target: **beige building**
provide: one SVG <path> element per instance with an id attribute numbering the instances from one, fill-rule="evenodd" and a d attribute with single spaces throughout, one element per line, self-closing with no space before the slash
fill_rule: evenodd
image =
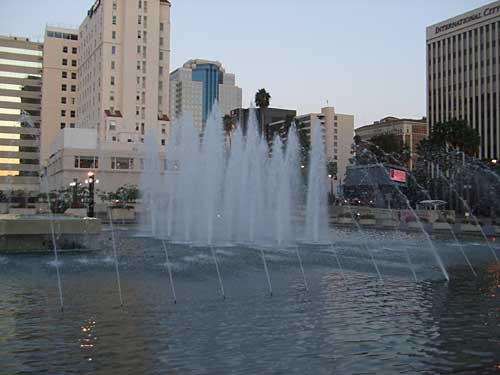
<path id="1" fill-rule="evenodd" d="M 164 0 L 97 0 L 89 11 L 79 30 L 80 52 L 79 74 L 80 86 L 78 105 L 78 127 L 96 129 L 99 142 L 136 143 L 143 142 L 145 134 L 149 129 L 158 130 L 160 143 L 165 146 L 167 134 L 169 98 L 170 24 L 170 1 Z"/>
<path id="2" fill-rule="evenodd" d="M 188 60 L 182 67 L 170 73 L 170 112 L 172 117 L 178 117 L 183 113 L 191 113 L 195 124 L 199 129 L 204 125 L 212 108 L 213 103 L 217 100 L 221 115 L 230 115 L 232 110 L 236 108 L 240 108 L 242 103 L 242 89 L 235 85 L 235 75 L 231 73 L 227 73 L 220 62 L 200 59 Z"/>
<path id="3" fill-rule="evenodd" d="M 43 85 L 42 92 L 41 135 L 41 164 L 46 166 L 49 156 L 50 145 L 55 141 L 60 129 L 67 127 L 75 128 L 77 123 L 78 75 L 79 45 L 78 30 L 64 29 L 53 27 L 46 27 L 43 49 L 43 79 L 46 84 Z"/>
<path id="4" fill-rule="evenodd" d="M 420 142 L 427 137 L 428 133 L 427 121 L 425 117 L 421 119 L 402 119 L 394 117 L 386 117 L 378 121 L 376 121 L 372 124 L 359 127 L 355 129 L 355 134 L 360 137 L 362 141 L 368 141 L 375 136 L 389 133 L 390 134 L 395 134 L 404 144 L 408 145 L 411 153 L 411 157 L 407 164 L 408 169 L 412 169 L 416 166 L 417 152 L 417 147 Z"/>
<path id="5" fill-rule="evenodd" d="M 82 185 L 88 177 L 88 172 L 94 172 L 99 182 L 95 188 L 102 192 L 108 192 L 115 191 L 120 187 L 127 185 L 140 185 L 141 173 L 144 169 L 145 145 L 113 142 L 97 142 L 97 129 L 66 128 L 60 131 L 51 149 L 51 155 L 48 166 L 49 184 L 49 190 L 67 189 L 76 178 Z M 160 152 L 159 156 L 161 160 L 162 173 L 166 173 L 167 167 L 166 156 L 165 152 Z"/>
<path id="6" fill-rule="evenodd" d="M 304 126 L 302 130 L 309 128 L 310 135 L 315 131 L 315 124 L 321 124 L 324 130 L 324 137 L 325 141 L 327 162 L 335 163 L 337 167 L 337 182 L 339 185 L 344 178 L 347 166 L 351 157 L 351 146 L 353 141 L 354 131 L 354 115 L 342 114 L 336 112 L 334 107 L 323 107 L 320 113 L 313 113 L 295 117 Z"/>
<path id="7" fill-rule="evenodd" d="M 470 127 L 478 130 L 481 138 L 480 158 L 500 159 L 500 0 L 490 4 L 428 27 L 426 31 L 427 49 L 427 116 L 430 128 L 437 123 L 455 118 L 466 120 Z"/>
<path id="8" fill-rule="evenodd" d="M 41 109 L 43 48 L 41 43 L 30 42 L 28 38 L 8 37 L 0 36 L 0 191 L 18 190 L 31 191 L 39 191 L 39 161 L 40 129 Z"/>

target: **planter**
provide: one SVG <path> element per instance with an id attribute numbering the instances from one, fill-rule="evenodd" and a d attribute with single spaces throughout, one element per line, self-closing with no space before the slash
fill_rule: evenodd
<path id="1" fill-rule="evenodd" d="M 352 218 L 348 218 L 340 217 L 341 218 L 336 218 L 336 223 L 339 224 L 353 224 L 353 222 Z"/>
<path id="2" fill-rule="evenodd" d="M 68 208 L 64 213 L 64 215 L 72 216 L 77 217 L 86 217 L 87 215 L 87 209 L 85 208 Z"/>
<path id="3" fill-rule="evenodd" d="M 461 226 L 460 227 L 462 232 L 479 232 L 481 231 L 481 227 L 477 225 L 471 224 L 461 224 Z"/>
<path id="4" fill-rule="evenodd" d="M 452 228 L 450 224 L 445 222 L 436 222 L 432 224 L 432 229 L 435 230 L 439 230 L 448 231 Z"/>
<path id="5" fill-rule="evenodd" d="M 135 211 L 134 209 L 120 208 L 112 208 L 112 217 L 113 221 L 134 221 L 135 219 Z"/>
<path id="6" fill-rule="evenodd" d="M 37 212 L 36 208 L 12 208 L 12 206 L 9 210 L 9 214 L 20 215 L 35 215 Z"/>
<path id="7" fill-rule="evenodd" d="M 360 219 L 359 222 L 360 225 L 373 226 L 377 225 L 376 224 L 376 220 L 374 219 Z"/>

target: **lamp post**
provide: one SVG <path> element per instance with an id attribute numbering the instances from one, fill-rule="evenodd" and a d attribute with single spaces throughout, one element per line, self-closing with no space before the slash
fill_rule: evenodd
<path id="1" fill-rule="evenodd" d="M 328 174 L 328 177 L 330 181 L 330 204 L 333 205 L 334 201 L 333 181 L 333 176 L 332 174 Z"/>
<path id="2" fill-rule="evenodd" d="M 94 196 L 94 185 L 99 183 L 99 179 L 95 179 L 95 174 L 91 171 L 87 173 L 88 177 L 89 178 L 85 180 L 85 183 L 89 185 L 89 196 L 88 207 L 87 216 L 90 217 L 95 217 L 94 208 L 95 203 Z"/>
<path id="3" fill-rule="evenodd" d="M 72 208 L 78 208 L 77 205 L 77 199 L 78 199 L 77 195 L 78 183 L 78 179 L 76 178 L 74 178 L 72 182 L 69 184 L 72 189 Z"/>

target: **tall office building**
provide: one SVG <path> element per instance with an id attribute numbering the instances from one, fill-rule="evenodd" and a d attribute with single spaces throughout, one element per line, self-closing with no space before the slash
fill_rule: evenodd
<path id="1" fill-rule="evenodd" d="M 50 155 L 50 147 L 55 141 L 60 129 L 67 127 L 75 128 L 77 121 L 78 73 L 79 47 L 78 30 L 64 29 L 53 27 L 46 27 L 43 49 L 43 80 L 47 83 L 43 85 L 42 92 L 41 137 L 41 163 L 45 166 Z"/>
<path id="2" fill-rule="evenodd" d="M 0 190 L 7 191 L 15 190 L 34 191 L 39 190 L 39 158 L 41 101 L 43 48 L 41 43 L 32 42 L 25 38 L 11 37 L 0 37 Z"/>
<path id="3" fill-rule="evenodd" d="M 493 159 L 500 159 L 500 0 L 428 27 L 426 32 L 427 46 L 427 116 L 430 128 L 437 123 L 455 118 L 465 120 L 472 128 L 477 129 L 481 138 L 481 143 L 479 157 Z"/>
<path id="4" fill-rule="evenodd" d="M 96 128 L 99 142 L 143 142 L 145 134 L 149 129 L 156 131 L 163 146 L 166 142 L 169 100 L 170 23 L 170 2 L 166 0 L 97 0 L 88 13 L 79 30 L 80 52 L 79 73 L 80 86 L 78 105 L 78 128 Z"/>
<path id="5" fill-rule="evenodd" d="M 231 73 L 227 73 L 220 62 L 197 59 L 186 61 L 182 67 L 177 69 L 170 74 L 170 113 L 172 117 L 177 117 L 184 112 L 191 112 L 196 126 L 200 128 L 204 125 L 215 101 L 218 101 L 219 108 L 222 115 L 229 115 L 233 109 L 241 107 L 242 99 L 242 90 L 235 83 L 235 75 Z"/>

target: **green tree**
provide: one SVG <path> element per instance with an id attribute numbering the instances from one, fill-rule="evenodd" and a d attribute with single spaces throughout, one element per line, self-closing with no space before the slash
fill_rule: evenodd
<path id="1" fill-rule="evenodd" d="M 259 109 L 261 126 L 261 131 L 264 137 L 265 136 L 268 140 L 268 136 L 267 131 L 265 127 L 265 112 L 267 108 L 268 108 L 270 104 L 271 96 L 263 87 L 256 92 L 255 97 L 255 105 L 260 108 Z"/>
<path id="2" fill-rule="evenodd" d="M 467 125 L 466 121 L 454 119 L 452 120 L 438 123 L 434 125 L 429 136 L 430 143 L 436 146 L 441 147 L 447 150 L 450 145 L 453 149 L 462 151 L 471 156 L 477 155 L 480 144 L 480 137 L 478 131 L 468 126 Z"/>
<path id="3" fill-rule="evenodd" d="M 232 132 L 234 128 L 234 122 L 232 116 L 226 114 L 226 115 L 223 116 L 223 125 L 226 138 L 229 142 L 230 145 L 231 143 L 231 138 Z"/>

